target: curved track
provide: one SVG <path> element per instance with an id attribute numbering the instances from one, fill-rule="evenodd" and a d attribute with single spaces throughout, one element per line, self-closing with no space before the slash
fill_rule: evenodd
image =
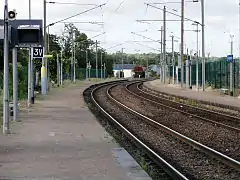
<path id="1" fill-rule="evenodd" d="M 162 128 L 171 135 L 172 135 L 178 138 L 182 141 L 199 150 L 211 156 L 233 168 L 237 170 L 240 170 L 240 162 L 225 155 L 215 150 L 200 143 L 173 130 L 167 127 L 152 119 L 147 117 L 136 111 L 126 106 L 115 99 L 110 95 L 110 98 L 118 104 L 122 106 L 135 114 L 144 118 L 150 122 L 155 126 Z M 135 81 L 134 83 L 130 83 L 126 85 L 126 89 L 127 88 L 137 83 Z M 144 98 L 138 95 L 136 95 L 140 98 Z M 129 92 L 134 94 L 133 92 L 129 91 Z"/>
<path id="2" fill-rule="evenodd" d="M 164 169 L 173 179 L 182 180 L 188 180 L 188 178 L 186 177 L 180 172 L 176 169 L 170 164 L 166 161 L 160 156 L 152 149 L 133 134 L 116 119 L 102 107 L 100 103 L 96 100 L 95 92 L 100 89 L 106 86 L 109 86 L 107 90 L 107 96 L 114 101 L 115 101 L 112 97 L 109 92 L 111 88 L 112 88 L 119 84 L 120 83 L 116 82 L 112 85 L 108 84 L 103 84 L 93 89 L 93 90 L 91 93 L 91 97 L 94 104 L 109 118 L 118 126 L 121 130 L 122 131 L 137 144 L 137 146 L 145 150 L 146 153 L 150 156 L 153 161 Z"/>
<path id="3" fill-rule="evenodd" d="M 188 179 L 185 175 L 180 172 L 169 163 L 163 158 L 153 149 L 148 145 L 142 141 L 136 136 L 126 127 L 115 118 L 114 119 L 113 115 L 106 110 L 106 106 L 105 105 L 105 109 L 102 104 L 98 102 L 96 94 L 97 91 L 100 91 L 100 89 L 105 87 L 105 89 L 107 85 L 109 87 L 104 91 L 107 91 L 103 96 L 105 96 L 117 105 L 123 109 L 124 109 L 126 114 L 129 113 L 134 115 L 138 117 L 152 126 L 159 128 L 163 130 L 168 134 L 175 137 L 181 141 L 184 142 L 192 147 L 197 150 L 205 153 L 230 167 L 231 167 L 236 170 L 239 171 L 240 167 L 240 163 L 237 161 L 219 152 L 189 138 L 163 125 L 141 114 L 126 106 L 114 98 L 112 94 L 111 93 L 112 90 L 120 84 L 118 83 L 112 84 L 114 85 L 104 84 L 95 88 L 91 93 L 91 97 L 94 104 L 113 122 L 129 137 L 149 154 L 150 157 L 166 171 L 169 175 L 175 179 Z M 128 85 L 136 83 L 136 82 L 128 84 Z M 101 95 L 102 96 L 102 92 Z"/>
<path id="4" fill-rule="evenodd" d="M 135 83 L 134 84 L 130 84 L 127 88 L 129 92 L 133 93 L 135 95 L 144 99 L 155 103 L 170 109 L 183 113 L 187 115 L 192 115 L 190 116 L 195 117 L 222 127 L 230 129 L 235 131 L 240 132 L 240 118 L 226 114 L 205 109 L 196 107 L 194 106 L 184 104 L 173 101 L 166 98 L 160 97 L 153 94 L 140 89 L 140 85 L 143 83 Z"/>

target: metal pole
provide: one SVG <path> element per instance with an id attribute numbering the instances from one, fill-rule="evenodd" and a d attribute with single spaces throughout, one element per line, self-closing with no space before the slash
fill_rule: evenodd
<path id="1" fill-rule="evenodd" d="M 122 50 L 122 77 L 124 77 L 123 72 L 123 47 Z"/>
<path id="2" fill-rule="evenodd" d="M 184 0 L 181 0 L 181 49 L 180 53 L 181 61 L 181 88 L 183 88 L 184 76 L 184 71 L 183 66 L 184 68 L 183 64 L 184 66 Z"/>
<path id="3" fill-rule="evenodd" d="M 103 69 L 102 58 L 102 50 L 101 52 L 101 80 L 103 78 L 103 74 L 102 73 L 103 73 Z"/>
<path id="4" fill-rule="evenodd" d="M 161 52 L 160 59 L 161 63 L 160 61 L 161 65 L 161 73 L 160 71 L 161 75 L 160 73 L 161 78 L 161 82 L 163 82 L 163 26 L 161 26 Z"/>
<path id="5" fill-rule="evenodd" d="M 98 78 L 98 56 L 97 58 L 98 54 L 98 43 L 96 39 L 96 78 Z"/>
<path id="6" fill-rule="evenodd" d="M 188 55 L 189 57 L 188 52 L 188 48 L 187 50 L 187 54 L 186 67 L 186 88 L 189 88 L 189 64 Z"/>
<path id="7" fill-rule="evenodd" d="M 230 62 L 230 94 L 232 97 L 233 91 L 233 62 Z M 233 53 L 233 37 L 234 36 L 230 35 L 231 41 L 231 48 L 230 46 L 231 50 L 230 48 L 231 52 L 231 56 Z"/>
<path id="8" fill-rule="evenodd" d="M 8 32 L 8 2 L 9 1 L 5 0 L 4 13 L 4 78 L 3 87 L 4 85 L 3 94 L 4 92 L 3 99 L 3 133 L 6 134 L 10 133 L 9 122 L 9 90 L 8 85 L 9 87 L 8 81 L 9 73 L 8 68 L 9 70 L 9 64 L 8 55 L 9 51 Z"/>
<path id="9" fill-rule="evenodd" d="M 239 58 L 240 58 L 240 5 L 240 0 L 239 1 Z M 237 65 L 238 63 L 238 70 L 240 67 L 240 60 L 239 59 Z M 238 80 L 237 85 L 239 85 L 239 77 Z M 238 74 L 239 74 L 239 72 L 237 72 Z M 235 95 L 236 95 L 236 94 L 235 93 Z M 238 75 L 238 76 L 239 76 L 239 75 Z"/>
<path id="10" fill-rule="evenodd" d="M 190 80 L 189 81 L 190 87 L 192 90 L 192 49 L 190 52 L 190 56 L 189 67 L 189 72 L 190 70 L 189 75 L 190 73 L 189 77 L 190 76 L 189 78 Z"/>
<path id="11" fill-rule="evenodd" d="M 164 82 L 165 85 L 166 81 L 166 6 L 164 6 L 163 15 L 163 32 L 164 30 L 163 35 L 163 59 L 164 69 L 163 67 L 164 71 L 164 76 L 163 78 Z"/>
<path id="12" fill-rule="evenodd" d="M 202 18 L 202 90 L 205 91 L 205 29 L 204 25 L 205 27 L 204 12 L 204 0 L 201 0 L 201 4 Z"/>
<path id="13" fill-rule="evenodd" d="M 74 79 L 74 83 L 76 83 L 76 52 L 75 41 L 74 43 L 74 63 L 73 61 L 74 65 L 73 64 L 74 73 L 73 77 Z"/>
<path id="14" fill-rule="evenodd" d="M 35 101 L 34 94 L 35 87 L 34 82 L 34 67 L 35 69 L 34 65 L 34 61 L 31 56 L 31 102 L 33 105 Z"/>
<path id="15" fill-rule="evenodd" d="M 88 50 L 86 50 L 86 81 L 88 78 Z"/>
<path id="16" fill-rule="evenodd" d="M 199 46 L 198 37 L 198 31 L 199 31 L 198 27 L 199 29 L 198 25 L 199 25 L 197 22 L 197 45 L 196 60 L 196 82 L 197 90 L 199 90 L 199 75 L 197 74 L 199 74 L 198 70 L 199 72 L 199 68 L 198 65 L 199 67 L 198 53 L 199 49 L 198 44 Z"/>
<path id="17" fill-rule="evenodd" d="M 41 87 L 42 95 L 45 95 L 46 94 L 47 86 L 46 68 L 46 58 L 43 58 L 42 62 L 41 73 Z M 44 34 L 44 55 L 48 54 L 46 53 L 47 49 L 45 48 L 47 48 L 47 44 L 46 29 L 46 0 L 43 0 L 44 21 L 44 30 L 43 28 Z"/>
<path id="18" fill-rule="evenodd" d="M 62 48 L 61 50 L 61 63 L 60 67 L 61 65 L 60 70 L 60 75 L 61 87 L 63 84 L 63 61 Z"/>
<path id="19" fill-rule="evenodd" d="M 105 62 L 104 64 L 104 80 L 106 76 L 106 71 Z"/>
<path id="20" fill-rule="evenodd" d="M 50 63 L 49 59 L 46 59 L 46 65 L 47 79 L 46 85 L 47 91 L 49 91 L 49 87 L 50 77 Z M 50 51 L 50 47 L 49 38 L 50 35 L 49 30 L 49 25 L 47 28 L 47 55 Z"/>
<path id="21" fill-rule="evenodd" d="M 172 68 L 173 72 L 172 73 L 172 84 L 174 85 L 175 84 L 174 79 L 175 81 L 175 63 L 174 50 L 174 36 L 172 36 Z"/>
<path id="22" fill-rule="evenodd" d="M 71 32 L 71 36 L 72 46 L 71 47 L 72 51 L 71 64 L 71 80 L 73 83 L 73 65 L 74 51 L 74 43 L 73 36 L 73 32 Z"/>
<path id="23" fill-rule="evenodd" d="M 89 60 L 89 76 L 88 76 L 90 80 L 91 76 L 91 65 Z"/>
<path id="24" fill-rule="evenodd" d="M 148 69 L 149 65 L 149 56 L 147 59 L 147 72 L 146 70 L 147 74 L 147 78 L 149 78 L 149 73 Z"/>
<path id="25" fill-rule="evenodd" d="M 32 65 L 31 52 L 31 48 L 28 48 L 29 52 L 28 61 L 28 106 L 29 108 L 32 103 L 32 72 L 33 74 L 32 69 Z M 31 18 L 31 0 L 29 0 L 29 21 Z"/>
<path id="26" fill-rule="evenodd" d="M 28 107 L 32 106 L 31 105 L 31 62 L 30 58 L 31 54 L 31 50 L 29 47 L 28 51 L 29 49 L 29 53 L 28 66 Z"/>
<path id="27" fill-rule="evenodd" d="M 17 60 L 17 48 L 13 48 L 12 52 L 13 68 L 13 119 L 16 123 L 17 120 L 18 108 L 18 77 Z"/>
<path id="28" fill-rule="evenodd" d="M 57 54 L 57 85 L 58 87 L 60 83 L 59 80 L 60 82 L 59 71 L 59 54 Z"/>
<path id="29" fill-rule="evenodd" d="M 31 86 L 31 104 L 34 104 L 34 65 L 33 60 L 31 56 L 31 47 L 29 50 L 30 54 L 29 52 L 29 59 L 31 66 L 31 80 L 30 78 Z M 29 0 L 29 21 L 31 18 L 31 0 Z"/>

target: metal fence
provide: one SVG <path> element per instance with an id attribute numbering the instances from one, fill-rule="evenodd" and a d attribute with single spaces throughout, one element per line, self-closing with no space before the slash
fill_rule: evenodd
<path id="1" fill-rule="evenodd" d="M 216 89 L 225 88 L 229 88 L 230 84 L 230 63 L 226 62 L 226 58 L 219 58 L 219 59 L 212 61 L 208 60 L 206 63 L 205 74 L 206 85 Z M 233 65 L 233 86 L 238 89 L 240 86 L 240 67 L 239 69 L 240 64 L 238 60 L 236 59 L 235 58 Z M 191 83 L 192 85 L 196 85 L 196 71 L 197 73 L 196 66 L 196 62 L 193 61 L 192 65 L 191 66 Z M 202 84 L 202 63 L 198 63 L 198 83 L 200 87 Z M 184 63 L 184 83 L 186 83 L 186 63 Z M 179 82 L 181 82 L 181 68 L 180 70 L 179 68 L 178 73 Z M 170 74 L 170 77 L 172 77 L 172 68 L 171 66 L 169 70 Z M 189 78 L 190 76 L 190 70 L 189 72 Z"/>
<path id="2" fill-rule="evenodd" d="M 86 69 L 84 68 L 79 68 L 77 69 L 76 70 L 76 79 L 82 80 L 80 79 L 86 79 Z M 90 69 L 90 78 L 95 78 L 97 77 L 96 74 L 96 69 Z M 101 69 L 98 69 L 97 73 L 98 71 L 98 78 L 101 78 Z M 105 73 L 105 78 L 108 77 L 107 70 Z M 104 72 L 102 69 L 102 76 L 104 79 Z M 87 72 L 88 74 L 88 78 L 89 76 L 89 70 Z"/>

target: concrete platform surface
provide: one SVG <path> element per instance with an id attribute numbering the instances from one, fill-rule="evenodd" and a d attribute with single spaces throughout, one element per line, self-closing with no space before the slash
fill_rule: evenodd
<path id="1" fill-rule="evenodd" d="M 33 107 L 28 110 L 21 111 L 19 119 L 23 122 L 13 123 L 12 134 L 8 135 L 0 135 L 0 179 L 11 180 L 21 180 L 25 179 L 38 180 L 152 180 L 123 148 L 119 147 L 105 131 L 85 105 L 82 95 L 83 90 L 91 84 L 83 81 L 82 83 L 76 86 L 71 86 L 61 89 L 57 89 L 53 90 L 42 100 L 37 101 Z"/>
<path id="2" fill-rule="evenodd" d="M 197 91 L 184 88 L 179 88 L 178 86 L 174 86 L 170 84 L 169 85 L 165 84 L 164 84 L 158 79 L 153 81 L 144 82 L 144 86 L 151 89 L 161 92 L 173 95 L 184 97 L 191 99 L 195 99 L 200 101 L 204 101 L 212 103 L 221 104 L 234 107 L 240 108 L 240 99 L 236 97 L 226 96 L 221 96 L 219 92 L 211 91 Z"/>

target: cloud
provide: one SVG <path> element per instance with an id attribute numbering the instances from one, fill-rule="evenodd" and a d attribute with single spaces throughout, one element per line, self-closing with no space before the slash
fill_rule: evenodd
<path id="1" fill-rule="evenodd" d="M 91 37 L 104 31 L 107 31 L 106 35 L 100 36 L 97 39 L 103 42 L 102 46 L 107 47 L 129 40 L 144 40 L 140 37 L 134 36 L 129 32 L 133 31 L 155 39 L 160 39 L 160 33 L 158 30 L 162 27 L 162 22 L 153 22 L 149 24 L 137 23 L 136 19 L 162 19 L 163 15 L 162 11 L 154 8 L 148 7 L 143 3 L 147 0 L 63 0 L 55 0 L 59 2 L 102 4 L 107 2 L 107 5 L 83 14 L 69 20 L 70 21 L 104 21 L 105 23 L 104 28 L 96 25 L 79 23 L 75 25 L 81 29 L 87 29 L 86 34 Z M 205 0 L 205 16 L 206 38 L 206 52 L 210 52 L 212 55 L 223 56 L 229 51 L 229 36 L 223 33 L 225 31 L 231 32 L 235 34 L 234 45 L 234 52 L 236 57 L 238 54 L 238 28 L 238 18 L 239 10 L 238 1 L 208 0 L 210 1 Z M 47 4 L 47 24 L 57 21 L 86 10 L 94 6 L 61 5 L 56 5 Z M 28 0 L 11 0 L 9 3 L 9 9 L 16 9 L 18 13 L 17 19 L 28 18 Z M 185 16 L 193 20 L 201 21 L 201 3 L 189 3 L 185 2 Z M 43 0 L 32 0 L 32 18 L 43 18 Z M 174 35 L 180 37 L 180 22 L 167 22 L 167 39 L 169 39 L 169 35 L 174 31 Z M 192 32 L 185 32 L 185 43 L 189 49 L 196 49 L 196 33 Z M 150 51 L 151 50 L 131 43 L 124 44 L 125 50 L 130 52 L 138 49 L 144 52 Z M 63 24 L 57 24 L 50 28 L 50 32 L 59 34 L 63 28 Z M 168 10 L 175 9 L 180 16 L 180 4 L 166 4 Z M 185 22 L 185 29 L 187 30 L 194 29 L 191 22 Z M 159 48 L 157 43 L 147 43 L 148 46 Z M 167 19 L 179 19 L 178 17 L 167 14 Z M 177 42 L 174 47 L 176 51 L 180 48 Z M 0 7 L 3 11 L 3 5 L 4 1 L 0 1 Z M 171 43 L 167 41 L 167 48 L 171 47 Z M 116 47 L 113 51 L 117 50 L 122 47 Z M 201 42 L 201 32 L 199 35 L 199 39 Z M 3 13 L 1 13 L 0 17 L 3 18 Z M 164 6 L 158 5 L 160 7 Z"/>

